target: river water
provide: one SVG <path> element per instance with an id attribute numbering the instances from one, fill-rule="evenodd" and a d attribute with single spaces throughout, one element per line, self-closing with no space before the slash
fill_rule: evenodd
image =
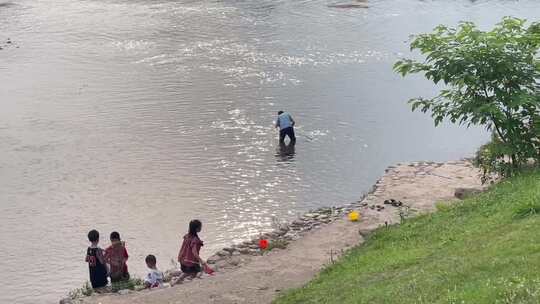
<path id="1" fill-rule="evenodd" d="M 481 130 L 448 126 L 434 128 L 429 116 L 411 112 L 406 100 L 417 95 L 432 96 L 437 88 L 418 77 L 403 79 L 392 72 L 391 66 L 401 55 L 408 55 L 408 34 L 426 32 L 441 23 L 454 25 L 461 20 L 475 21 L 486 28 L 507 14 L 534 20 L 540 13 L 540 1 L 461 1 L 371 0 L 368 9 L 338 9 L 327 6 L 339 2 L 331 0 L 294 1 L 32 0 L 0 0 L 0 243 L 1 303 L 54 303 L 71 289 L 81 286 L 89 274 L 84 259 L 87 231 L 96 227 L 102 234 L 102 246 L 106 246 L 109 232 L 119 230 L 131 254 L 129 265 L 132 275 L 144 275 L 144 255 L 154 253 L 162 269 L 168 268 L 190 219 L 199 217 L 204 223 L 205 256 L 229 243 L 244 240 L 271 228 L 273 218 L 288 219 L 315 207 L 342 204 L 358 199 L 382 173 L 385 167 L 396 162 L 426 159 L 440 161 L 469 156 L 488 136 Z M 273 122 L 277 110 L 288 110 L 298 122 L 296 150 L 278 148 Z"/>

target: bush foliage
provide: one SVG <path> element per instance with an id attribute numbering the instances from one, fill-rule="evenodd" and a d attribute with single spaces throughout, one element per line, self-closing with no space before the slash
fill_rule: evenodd
<path id="1" fill-rule="evenodd" d="M 537 164 L 540 160 L 540 61 L 538 57 L 540 49 L 540 23 L 533 23 L 527 26 L 525 20 L 506 17 L 490 31 L 481 31 L 471 22 L 461 22 L 457 28 L 451 28 L 441 25 L 435 28 L 434 32 L 415 36 L 411 44 L 411 50 L 417 50 L 427 57 L 423 62 L 407 59 L 399 60 L 393 69 L 404 76 L 413 73 L 423 73 L 426 78 L 437 84 L 441 82 L 445 85 L 438 95 L 432 98 L 415 98 L 410 100 L 413 110 L 419 109 L 423 112 L 430 112 L 437 126 L 445 119 L 468 126 L 481 125 L 493 132 L 493 141 L 481 149 L 477 156 L 477 163 L 488 173 L 495 172 L 505 176 L 511 175 L 527 163 L 533 161 Z"/>

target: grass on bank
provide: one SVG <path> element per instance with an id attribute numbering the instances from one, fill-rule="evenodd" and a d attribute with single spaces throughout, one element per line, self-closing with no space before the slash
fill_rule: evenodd
<path id="1" fill-rule="evenodd" d="M 275 304 L 298 303 L 439 303 L 540 303 L 540 171 L 523 174 L 502 182 L 487 192 L 454 205 L 438 205 L 438 212 L 405 221 L 403 225 L 380 229 L 363 245 L 354 249 L 339 262 L 325 269 L 307 286 L 287 292 L 276 300 Z"/>
<path id="2" fill-rule="evenodd" d="M 144 283 L 142 279 L 138 278 L 133 278 L 133 277 L 128 280 L 123 282 L 116 282 L 111 284 L 96 291 L 92 287 L 90 282 L 86 281 L 82 287 L 72 290 L 68 294 L 68 298 L 75 299 L 91 296 L 95 293 L 104 293 L 117 292 L 124 289 L 133 290 L 144 289 Z"/>

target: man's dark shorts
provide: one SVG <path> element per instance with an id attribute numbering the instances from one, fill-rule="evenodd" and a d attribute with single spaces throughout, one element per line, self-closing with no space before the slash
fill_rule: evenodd
<path id="1" fill-rule="evenodd" d="M 284 143 L 285 137 L 286 136 L 288 136 L 290 139 L 291 143 L 293 143 L 297 140 L 296 139 L 293 127 L 290 127 L 280 130 L 280 143 Z"/>

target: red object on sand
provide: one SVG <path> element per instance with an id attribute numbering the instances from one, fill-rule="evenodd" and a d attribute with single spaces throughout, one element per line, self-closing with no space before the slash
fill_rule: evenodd
<path id="1" fill-rule="evenodd" d="M 210 275 L 213 275 L 215 271 L 207 265 L 204 265 L 204 272 Z"/>
<path id="2" fill-rule="evenodd" d="M 259 245 L 260 249 L 264 250 L 268 248 L 269 244 L 268 240 L 264 239 L 262 239 L 259 241 Z"/>

